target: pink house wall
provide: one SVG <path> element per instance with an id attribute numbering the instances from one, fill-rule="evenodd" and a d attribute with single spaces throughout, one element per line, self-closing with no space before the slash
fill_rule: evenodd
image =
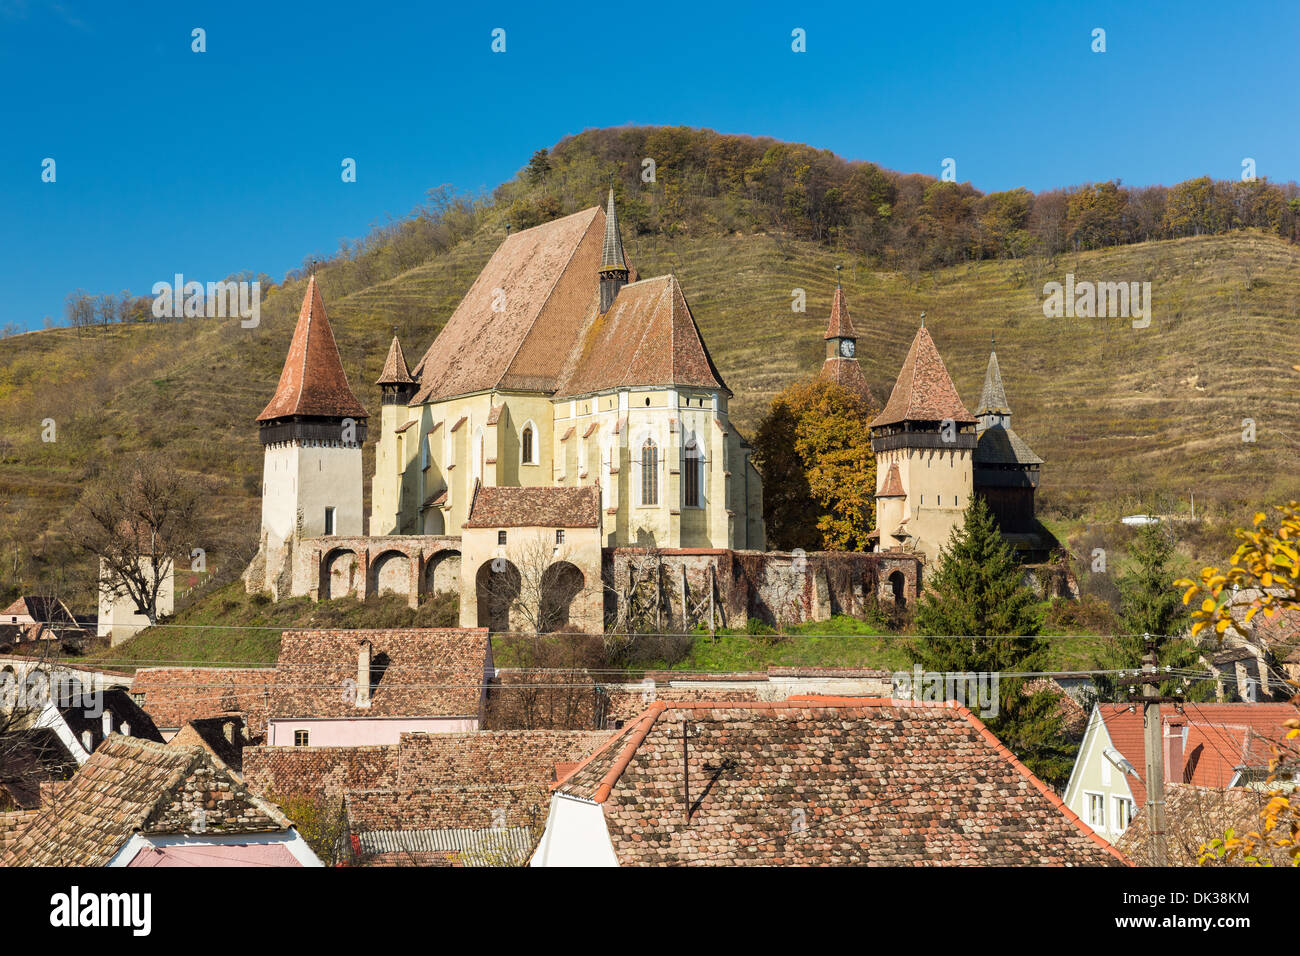
<path id="1" fill-rule="evenodd" d="M 268 746 L 294 746 L 295 731 L 306 730 L 309 734 L 309 747 L 348 747 L 398 744 L 401 733 L 440 733 L 478 731 L 479 719 L 460 717 L 413 718 L 391 718 L 374 717 L 358 719 L 274 719 L 268 722 Z"/>

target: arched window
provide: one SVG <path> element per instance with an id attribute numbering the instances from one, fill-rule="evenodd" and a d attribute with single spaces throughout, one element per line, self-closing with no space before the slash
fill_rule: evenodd
<path id="1" fill-rule="evenodd" d="M 534 453 L 534 431 L 531 424 L 525 426 L 522 432 L 521 439 L 521 450 L 522 462 L 525 464 L 535 464 Z"/>
<path id="2" fill-rule="evenodd" d="M 641 450 L 641 465 L 642 505 L 651 506 L 658 504 L 658 449 L 652 438 L 646 438 Z"/>
<path id="3" fill-rule="evenodd" d="M 701 498 L 703 460 L 695 439 L 691 437 L 686 444 L 683 474 L 683 502 L 685 507 L 701 507 L 703 503 Z"/>

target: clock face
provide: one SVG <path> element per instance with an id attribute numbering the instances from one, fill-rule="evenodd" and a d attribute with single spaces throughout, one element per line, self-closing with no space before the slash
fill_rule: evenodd
<path id="1" fill-rule="evenodd" d="M 843 357 L 852 358 L 855 353 L 855 345 L 853 340 L 847 339 L 842 339 L 840 342 L 840 353 Z"/>

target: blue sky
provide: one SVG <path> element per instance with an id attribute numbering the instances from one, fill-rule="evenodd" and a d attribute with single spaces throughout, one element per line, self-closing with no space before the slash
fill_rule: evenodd
<path id="1" fill-rule="evenodd" d="M 0 304 L 0 321 L 37 327 L 47 314 L 59 319 L 69 290 L 142 293 L 177 272 L 206 282 L 246 268 L 276 277 L 416 204 L 431 185 L 487 190 L 513 175 L 536 149 L 585 128 L 625 124 L 686 124 L 802 142 L 904 171 L 938 174 L 944 157 L 957 159 L 957 178 L 988 192 L 1022 185 L 1036 190 L 1117 177 L 1130 184 L 1170 183 L 1198 175 L 1235 179 L 1246 156 L 1274 182 L 1300 179 L 1300 143 L 1293 66 L 1300 29 L 1300 3 L 1167 3 L 811 4 L 658 3 L 390 5 L 386 3 L 104 2 L 0 0 Z M 191 29 L 206 30 L 207 53 L 191 52 Z M 506 53 L 491 53 L 491 30 L 506 29 Z M 806 30 L 807 53 L 791 52 L 791 30 Z M 344 156 L 357 161 L 356 183 L 339 178 Z M 54 157 L 58 181 L 41 183 L 41 162 Z M 1106 53 L 1092 53 L 1092 30 L 1106 29 Z"/>

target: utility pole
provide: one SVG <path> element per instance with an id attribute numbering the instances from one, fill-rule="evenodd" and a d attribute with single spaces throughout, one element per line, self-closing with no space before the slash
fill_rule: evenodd
<path id="1" fill-rule="evenodd" d="M 1155 681 L 1158 665 L 1155 643 L 1149 634 L 1144 634 L 1146 652 L 1143 662 L 1143 698 L 1145 769 L 1147 796 L 1146 804 L 1150 837 L 1151 866 L 1164 866 L 1168 865 L 1164 783 L 1164 764 L 1159 689 Z"/>

